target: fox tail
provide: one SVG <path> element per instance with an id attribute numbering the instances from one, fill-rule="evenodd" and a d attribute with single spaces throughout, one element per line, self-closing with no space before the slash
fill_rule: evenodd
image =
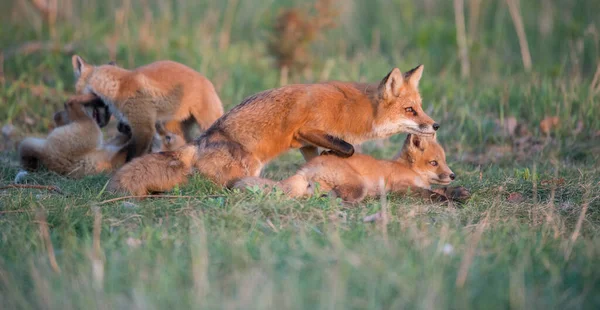
<path id="1" fill-rule="evenodd" d="M 155 192 L 162 192 L 170 190 L 176 186 L 187 182 L 197 158 L 198 148 L 194 145 L 188 144 L 174 151 L 154 153 L 148 154 L 134 159 L 119 169 L 113 176 L 109 182 L 108 191 L 115 193 L 123 193 L 140 196 Z"/>
<path id="2" fill-rule="evenodd" d="M 30 171 L 34 171 L 38 169 L 40 164 L 40 161 L 44 154 L 45 139 L 29 137 L 23 140 L 20 144 L 18 150 L 21 166 L 25 169 Z"/>

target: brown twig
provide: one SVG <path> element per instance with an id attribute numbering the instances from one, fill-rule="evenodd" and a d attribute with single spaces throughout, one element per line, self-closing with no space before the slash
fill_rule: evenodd
<path id="1" fill-rule="evenodd" d="M 506 0 L 508 5 L 511 17 L 516 30 L 519 41 L 521 52 L 523 64 L 526 72 L 531 71 L 532 66 L 532 62 L 525 31 L 522 19 L 520 12 L 518 0 Z"/>
<path id="2" fill-rule="evenodd" d="M 194 198 L 194 196 L 176 195 L 135 195 L 131 196 L 126 196 L 105 200 L 99 203 L 100 205 L 118 201 L 123 200 L 135 198 L 189 198 Z"/>
<path id="3" fill-rule="evenodd" d="M 10 185 L 0 187 L 0 190 L 11 189 L 21 189 L 25 188 L 36 189 L 41 189 L 55 192 L 62 195 L 63 193 L 59 187 L 51 185 L 38 185 L 18 184 L 8 184 Z"/>

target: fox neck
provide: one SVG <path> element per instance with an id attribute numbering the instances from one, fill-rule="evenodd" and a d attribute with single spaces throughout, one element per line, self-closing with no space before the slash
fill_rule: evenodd
<path id="1" fill-rule="evenodd" d="M 402 152 L 398 158 L 393 159 L 393 167 L 391 170 L 398 170 L 398 173 L 394 173 L 394 171 L 390 174 L 393 176 L 397 176 L 401 179 L 406 179 L 402 182 L 396 182 L 402 184 L 407 182 L 416 187 L 427 189 L 431 189 L 431 185 L 427 178 L 422 176 L 420 172 L 414 168 L 413 163 L 409 156 L 406 152 Z M 406 169 L 412 171 L 412 173 L 406 173 Z"/>

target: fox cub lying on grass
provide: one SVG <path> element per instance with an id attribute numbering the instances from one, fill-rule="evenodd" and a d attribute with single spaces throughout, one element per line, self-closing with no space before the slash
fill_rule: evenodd
<path id="1" fill-rule="evenodd" d="M 268 191 L 275 187 L 279 188 L 290 197 L 304 197 L 313 195 L 316 183 L 323 192 L 330 192 L 346 202 L 360 202 L 366 197 L 373 197 L 381 194 L 380 181 L 383 177 L 386 192 L 403 193 L 409 192 L 415 195 L 435 201 L 455 200 L 463 201 L 469 198 L 469 193 L 464 187 L 445 187 L 441 189 L 431 189 L 432 184 L 448 185 L 455 179 L 455 175 L 446 163 L 445 152 L 435 138 L 422 137 L 412 134 L 408 134 L 402 149 L 394 160 L 378 160 L 370 156 L 362 154 L 355 154 L 351 157 L 345 158 L 328 155 L 321 155 L 309 161 L 294 175 L 280 182 L 256 177 L 249 177 L 241 179 L 234 184 L 234 188 L 243 189 L 256 186 L 264 188 Z"/>
<path id="2" fill-rule="evenodd" d="M 108 109 L 99 97 L 90 94 L 71 97 L 64 105 L 64 111 L 55 112 L 54 119 L 56 127 L 45 139 L 32 137 L 24 139 L 19 146 L 19 155 L 21 164 L 24 169 L 32 171 L 38 169 L 41 163 L 49 170 L 59 174 L 75 178 L 80 178 L 87 175 L 111 171 L 125 164 L 126 152 L 126 146 L 130 138 L 126 135 L 120 134 L 113 139 L 105 143 L 101 129 L 109 122 L 110 116 Z M 160 145 L 161 150 L 172 150 L 185 144 L 184 138 L 165 131 L 161 124 L 156 125 L 162 141 Z"/>

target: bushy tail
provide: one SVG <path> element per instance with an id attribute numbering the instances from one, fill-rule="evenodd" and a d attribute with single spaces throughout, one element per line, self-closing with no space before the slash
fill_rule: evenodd
<path id="1" fill-rule="evenodd" d="M 192 171 L 192 168 L 197 158 L 198 147 L 194 145 L 186 145 L 176 150 L 169 152 L 163 152 L 148 154 L 134 159 L 119 169 L 111 179 L 108 186 L 108 190 L 115 193 L 125 193 L 137 196 L 140 196 L 155 192 L 162 192 L 170 190 L 177 185 L 186 183 Z"/>
<path id="2" fill-rule="evenodd" d="M 30 137 L 24 139 L 20 144 L 18 149 L 21 166 L 25 169 L 31 171 L 38 170 L 42 156 L 44 156 L 44 151 L 45 139 Z"/>

